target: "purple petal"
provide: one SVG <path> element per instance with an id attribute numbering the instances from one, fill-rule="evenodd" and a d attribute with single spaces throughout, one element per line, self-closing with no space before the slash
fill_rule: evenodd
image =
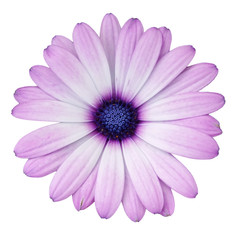
<path id="1" fill-rule="evenodd" d="M 127 74 L 124 84 L 122 94 L 127 101 L 131 101 L 145 83 L 152 71 L 157 61 L 159 56 L 162 43 L 162 34 L 158 29 L 154 28 L 150 28 L 144 33 L 138 42 L 133 53 Z"/>
<path id="2" fill-rule="evenodd" d="M 96 165 L 105 145 L 106 139 L 104 136 L 100 137 L 101 136 L 96 135 L 79 146 L 64 162 L 60 167 L 56 173 L 51 183 L 50 188 L 50 196 L 53 201 L 59 201 L 65 199 L 76 192 L 89 176 Z"/>
<path id="3" fill-rule="evenodd" d="M 145 213 L 145 209 L 137 195 L 137 194 L 133 185 L 130 177 L 126 169 L 125 181 L 123 198 L 122 201 L 124 209 L 127 215 L 131 220 L 135 222 L 139 222 L 143 217 Z"/>
<path id="4" fill-rule="evenodd" d="M 164 183 L 161 181 L 160 182 L 163 191 L 164 201 L 164 205 L 162 210 L 160 214 L 166 217 L 172 215 L 174 211 L 175 205 L 174 197 L 170 187 L 169 187 Z"/>
<path id="5" fill-rule="evenodd" d="M 176 95 L 171 96 L 157 101 L 152 103 L 148 102 L 141 106 L 139 110 L 139 119 L 146 121 L 160 121 L 173 120 L 194 117 L 203 115 L 211 113 L 216 111 L 224 105 L 225 101 L 223 96 L 219 94 L 214 93 L 193 92 L 195 93 L 187 93 Z"/>
<path id="6" fill-rule="evenodd" d="M 30 102 L 26 102 L 19 104 L 13 108 L 12 113 L 12 115 L 18 118 L 29 120 L 45 121 L 60 122 L 87 122 L 91 121 L 90 111 L 86 109 L 55 100 L 33 100 Z"/>
<path id="7" fill-rule="evenodd" d="M 115 59 L 115 83 L 116 93 L 119 94 L 122 92 L 123 87 L 129 67 L 130 63 L 135 47 L 143 32 L 143 27 L 141 23 L 138 19 L 129 19 L 124 25 L 122 28 L 119 36 Z"/>
<path id="8" fill-rule="evenodd" d="M 172 38 L 171 31 L 165 27 L 162 27 L 158 29 L 161 31 L 162 35 L 162 46 L 160 52 L 159 58 L 163 57 L 166 54 L 170 51 L 170 49 Z"/>
<path id="9" fill-rule="evenodd" d="M 113 90 L 115 87 L 115 54 L 119 35 L 121 28 L 117 18 L 112 14 L 106 14 L 103 20 L 101 25 L 100 36 L 101 41 L 104 48 L 107 59 L 109 64 L 111 77 L 112 82 L 112 86 Z"/>
<path id="10" fill-rule="evenodd" d="M 52 40 L 52 45 L 58 46 L 63 48 L 72 54 L 76 57 L 77 57 L 77 54 L 75 50 L 73 42 L 69 39 L 63 36 L 60 36 L 59 35 L 55 36 Z"/>
<path id="11" fill-rule="evenodd" d="M 148 123 L 141 123 L 137 129 L 136 134 L 145 141 L 158 148 L 165 151 L 182 156 L 190 158 L 199 159 L 209 159 L 213 158 L 218 155 L 219 148 L 215 140 L 211 137 L 205 134 L 194 129 L 189 128 L 166 123 L 154 122 L 150 122 Z"/>
<path id="12" fill-rule="evenodd" d="M 139 147 L 144 153 L 151 164 L 158 177 L 170 187 L 179 193 L 186 197 L 192 198 L 196 196 L 198 192 L 196 183 L 193 177 L 186 167 L 170 154 L 166 152 L 162 151 L 155 147 L 145 142 L 139 138 L 134 138 L 136 143 Z"/>
<path id="13" fill-rule="evenodd" d="M 52 70 L 44 66 L 33 66 L 30 70 L 30 75 L 33 81 L 44 91 L 55 98 L 64 102 L 73 104 L 79 106 L 85 106 L 76 93 L 72 90 L 59 78 L 52 72 Z"/>
<path id="14" fill-rule="evenodd" d="M 182 46 L 172 50 L 160 59 L 157 64 L 149 78 L 141 90 L 135 98 L 136 105 L 138 106 L 150 99 L 164 88 L 178 76 L 187 66 L 193 58 L 195 53 L 195 49 L 191 46 Z"/>
<path id="15" fill-rule="evenodd" d="M 54 73 L 73 91 L 84 101 L 94 106 L 100 99 L 98 92 L 95 87 L 88 73 L 78 59 L 70 53 L 64 49 L 56 46 L 49 46 L 44 52 L 44 57 L 47 63 Z M 51 80 L 54 82 L 57 80 Z"/>
<path id="16" fill-rule="evenodd" d="M 83 210 L 90 206 L 94 201 L 95 184 L 97 175 L 98 169 L 99 164 L 97 164 L 90 175 L 89 176 L 78 190 L 72 195 L 73 201 L 75 207 L 78 211 Z"/>
<path id="17" fill-rule="evenodd" d="M 38 87 L 36 86 L 31 86 L 27 87 L 23 87 L 19 88 L 15 91 L 14 96 L 16 100 L 18 103 L 22 103 L 27 102 L 33 100 L 55 100 L 55 98 L 54 98 L 43 91 Z"/>
<path id="18" fill-rule="evenodd" d="M 207 63 L 199 63 L 186 68 L 186 69 L 165 88 L 151 100 L 152 102 L 162 98 L 168 97 L 178 93 L 195 92 L 200 90 L 213 81 L 217 74 L 218 74 L 218 70 L 215 65 Z"/>
<path id="19" fill-rule="evenodd" d="M 222 132 L 221 128 L 220 127 L 220 123 L 214 118 L 212 116 L 206 115 L 207 116 L 202 116 L 184 119 L 173 121 L 169 121 L 170 124 L 173 124 L 186 127 L 192 128 L 209 135 L 212 136 L 216 136 L 221 134 Z"/>
<path id="20" fill-rule="evenodd" d="M 56 171 L 74 150 L 84 142 L 86 137 L 83 138 L 73 143 L 54 152 L 47 154 L 43 156 L 34 158 L 30 158 L 26 163 L 24 167 L 24 172 L 27 176 L 32 177 L 42 177 Z"/>
<path id="21" fill-rule="evenodd" d="M 94 126 L 88 123 L 58 123 L 60 124 L 55 124 L 40 128 L 28 134 L 19 140 L 15 147 L 14 151 L 17 156 L 23 158 L 33 158 L 45 155 L 55 151 L 64 147 L 72 143 L 85 136 L 94 130 Z"/>
<path id="22" fill-rule="evenodd" d="M 109 67 L 105 52 L 99 37 L 91 27 L 85 23 L 81 23 L 76 25 L 74 29 L 73 36 L 74 45 L 79 58 L 91 77 L 97 89 L 102 96 L 106 95 L 111 96 L 112 84 L 111 80 Z"/>
<path id="23" fill-rule="evenodd" d="M 102 218 L 110 218 L 116 211 L 119 206 L 122 199 L 124 186 L 124 165 L 122 153 L 120 143 L 116 141 L 109 141 L 107 144 L 105 149 L 101 158 L 100 164 L 97 177 L 95 191 L 95 204 L 97 211 Z"/>
<path id="24" fill-rule="evenodd" d="M 163 196 L 161 187 L 158 179 L 152 167 L 148 161 L 143 153 L 132 139 L 128 138 L 122 142 L 123 152 L 126 166 L 134 187 L 137 193 L 139 198 L 144 206 L 147 210 L 153 213 L 160 213 L 163 207 Z"/>

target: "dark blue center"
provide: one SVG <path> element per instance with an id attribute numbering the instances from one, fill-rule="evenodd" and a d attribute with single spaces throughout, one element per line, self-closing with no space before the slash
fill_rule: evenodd
<path id="1" fill-rule="evenodd" d="M 119 100 L 115 100 L 111 99 L 113 100 L 104 101 L 98 108 L 95 114 L 95 119 L 94 121 L 97 127 L 97 130 L 109 139 L 118 140 L 123 140 L 124 138 L 132 136 L 135 132 L 138 122 L 137 114 L 137 110 L 133 107 L 131 103 L 127 103 L 123 101 Z"/>

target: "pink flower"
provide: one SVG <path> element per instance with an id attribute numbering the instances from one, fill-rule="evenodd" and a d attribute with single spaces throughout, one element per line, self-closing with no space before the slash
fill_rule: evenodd
<path id="1" fill-rule="evenodd" d="M 195 54 L 195 49 L 191 46 L 183 46 L 170 50 L 171 34 L 167 28 L 150 28 L 144 32 L 141 22 L 137 19 L 129 19 L 122 28 L 114 15 L 108 14 L 104 17 L 101 27 L 100 37 L 85 23 L 77 24 L 73 32 L 73 42 L 62 36 L 55 36 L 51 44 L 44 52 L 44 58 L 49 67 L 41 66 L 33 66 L 30 70 L 30 76 L 37 86 L 25 87 L 16 90 L 15 97 L 19 104 L 14 108 L 12 113 L 15 117 L 30 120 L 59 122 L 31 132 L 20 140 L 15 147 L 16 156 L 28 159 L 24 168 L 25 175 L 32 177 L 41 177 L 56 171 L 50 187 L 50 197 L 56 202 L 72 196 L 73 202 L 77 210 L 85 209 L 94 202 L 99 215 L 103 218 L 109 218 L 115 213 L 121 202 L 128 217 L 135 222 L 141 220 L 146 210 L 166 216 L 171 215 L 174 210 L 173 190 L 189 198 L 194 198 L 198 192 L 196 183 L 190 172 L 172 154 L 197 159 L 211 159 L 218 155 L 219 148 L 213 137 L 221 134 L 220 123 L 208 114 L 216 111 L 224 105 L 224 98 L 221 94 L 200 91 L 216 77 L 218 70 L 214 64 L 202 63 L 188 66 Z"/>

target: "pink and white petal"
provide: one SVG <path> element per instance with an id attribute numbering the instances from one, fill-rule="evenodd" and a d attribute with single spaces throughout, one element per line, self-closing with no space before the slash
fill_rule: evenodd
<path id="1" fill-rule="evenodd" d="M 123 197 L 122 201 L 124 209 L 125 212 L 130 219 L 135 222 L 139 222 L 143 217 L 145 213 L 145 208 L 138 197 L 127 170 L 125 172 L 125 181 Z"/>
<path id="2" fill-rule="evenodd" d="M 92 80 L 91 79 L 87 71 L 76 57 L 64 49 L 57 46 L 50 45 L 44 52 L 44 56 L 45 60 L 54 73 L 73 91 L 79 96 L 81 100 L 92 105 L 94 105 L 100 98 Z"/>
<path id="3" fill-rule="evenodd" d="M 171 32 L 168 28 L 164 27 L 159 28 L 160 32 L 161 30 L 162 36 L 162 46 L 160 52 L 159 58 L 163 57 L 166 54 L 170 51 L 170 49 L 172 38 Z"/>
<path id="4" fill-rule="evenodd" d="M 80 99 L 76 93 L 71 89 L 59 78 L 58 78 L 50 68 L 43 66 L 33 66 L 30 70 L 30 75 L 33 81 L 44 91 L 55 98 L 61 101 L 75 105 L 80 106 L 85 106 L 85 105 Z"/>
<path id="5" fill-rule="evenodd" d="M 98 214 L 103 218 L 109 218 L 115 213 L 119 206 L 121 202 L 123 194 L 124 186 L 124 164 L 121 147 L 119 141 L 109 141 L 107 144 L 105 149 L 101 158 L 100 164 L 97 177 L 95 189 L 95 204 Z"/>
<path id="6" fill-rule="evenodd" d="M 75 48 L 78 56 L 81 62 L 84 66 L 89 74 L 95 85 L 98 91 L 102 96 L 106 95 L 110 97 L 112 93 L 112 85 L 109 66 L 108 63 L 105 52 L 99 37 L 93 29 L 88 25 L 84 23 L 80 23 L 75 26 L 73 34 L 73 39 Z"/>
<path id="7" fill-rule="evenodd" d="M 216 136 L 221 134 L 222 132 L 221 127 L 220 129 L 220 124 L 216 119 L 209 115 L 204 115 L 206 116 L 201 116 L 190 118 L 177 120 L 173 121 L 169 121 L 169 124 L 173 124 L 186 127 L 192 128 L 209 135 L 212 136 Z"/>
<path id="8" fill-rule="evenodd" d="M 200 90 L 206 86 L 214 80 L 218 73 L 218 70 L 215 65 L 208 63 L 200 63 L 188 67 L 176 78 L 165 88 L 150 100 L 152 102 L 157 101 L 157 100 L 177 94 L 189 92 L 196 92 Z"/>
<path id="9" fill-rule="evenodd" d="M 147 102 L 140 107 L 139 112 L 139 119 L 146 121 L 160 121 L 175 120 L 179 119 L 195 117 L 208 114 L 216 111 L 224 105 L 225 101 L 223 96 L 219 94 L 215 93 L 191 92 L 192 93 L 187 93 L 175 95 L 162 99 L 161 99 L 156 102 L 151 103 Z"/>
<path id="10" fill-rule="evenodd" d="M 218 155 L 219 148 L 215 140 L 210 136 L 191 128 L 189 128 L 172 124 L 156 122 L 151 122 L 147 123 L 143 123 L 139 124 L 136 133 L 139 137 L 148 143 L 158 148 L 167 152 L 190 158 L 199 159 L 209 159 L 213 158 Z"/>
<path id="11" fill-rule="evenodd" d="M 111 77 L 112 83 L 112 87 L 114 90 L 115 86 L 115 54 L 117 46 L 119 35 L 121 28 L 117 18 L 112 14 L 110 13 L 111 14 L 106 14 L 102 22 L 100 32 L 100 38 L 105 51 L 105 52 L 108 62 L 110 70 Z"/>
<path id="12" fill-rule="evenodd" d="M 143 152 L 146 156 L 153 168 L 158 177 L 166 184 L 177 192 L 181 194 L 186 197 L 193 198 L 197 195 L 198 191 L 196 183 L 193 177 L 186 167 L 174 157 L 170 154 L 159 149 L 147 143 L 139 138 L 133 138 L 139 147 Z"/>
<path id="13" fill-rule="evenodd" d="M 127 74 L 124 84 L 123 88 L 122 97 L 126 99 L 128 102 L 132 100 L 144 84 L 150 75 L 157 61 L 159 56 L 162 43 L 162 34 L 158 29 L 154 28 L 150 28 L 144 33 L 136 45 L 135 49 L 133 53 Z"/>
<path id="14" fill-rule="evenodd" d="M 90 116 L 89 110 L 62 102 L 55 100 L 32 100 L 31 102 L 27 102 L 21 103 L 14 107 L 12 111 L 12 115 L 18 118 L 29 120 L 43 121 L 62 122 L 88 122 L 92 120 L 92 116 Z"/>
<path id="15" fill-rule="evenodd" d="M 116 51 L 115 62 L 115 87 L 116 93 L 117 95 L 121 94 L 126 77 L 129 67 L 132 56 L 137 43 L 142 35 L 143 33 L 143 27 L 139 19 L 129 19 L 124 25 L 121 30 L 119 37 Z"/>
<path id="16" fill-rule="evenodd" d="M 63 36 L 57 35 L 52 39 L 52 45 L 58 46 L 63 48 L 68 51 L 76 57 L 77 57 L 77 52 L 76 54 L 75 48 L 73 42 L 69 39 Z"/>
<path id="17" fill-rule="evenodd" d="M 26 163 L 24 167 L 24 172 L 27 176 L 32 177 L 42 177 L 52 173 L 53 172 L 55 172 L 68 157 L 72 152 L 86 140 L 86 137 L 83 138 L 71 144 L 53 152 L 39 157 L 34 158 L 30 158 Z"/>
<path id="18" fill-rule="evenodd" d="M 195 55 L 195 49 L 191 46 L 183 46 L 176 48 L 169 52 L 160 59 L 157 64 L 149 78 L 141 90 L 135 98 L 136 106 L 139 106 L 145 102 L 150 99 L 163 89 L 175 79 L 187 66 Z"/>
<path id="19" fill-rule="evenodd" d="M 92 132 L 94 130 L 94 126 L 89 123 L 59 123 L 57 124 L 53 124 L 36 130 L 28 134 L 19 140 L 15 147 L 14 151 L 17 157 L 26 158 L 34 158 L 48 154 L 64 147 L 78 140 Z"/>
<path id="20" fill-rule="evenodd" d="M 36 86 L 30 86 L 26 87 L 22 87 L 17 89 L 14 94 L 14 97 L 18 103 L 22 103 L 34 100 L 55 100 L 55 98 L 54 98 L 43 91 L 38 87 Z"/>
<path id="21" fill-rule="evenodd" d="M 99 163 L 97 163 L 97 164 L 89 176 L 78 190 L 72 195 L 73 201 L 75 207 L 78 211 L 83 210 L 90 206 L 94 201 L 95 187 L 96 178 L 97 176 Z"/>
<path id="22" fill-rule="evenodd" d="M 162 210 L 160 214 L 165 217 L 170 216 L 173 214 L 175 206 L 175 203 L 173 194 L 171 188 L 167 186 L 164 182 L 160 180 L 160 183 L 163 191 L 164 201 L 164 205 Z"/>
<path id="23" fill-rule="evenodd" d="M 77 148 L 64 162 L 60 167 L 56 173 L 50 185 L 50 196 L 53 201 L 59 201 L 65 199 L 76 192 L 82 185 L 89 176 L 96 165 L 102 153 L 105 146 L 106 140 L 105 136 L 95 135 Z"/>
<path id="24" fill-rule="evenodd" d="M 147 210 L 153 213 L 160 213 L 163 207 L 163 195 L 161 187 L 158 179 L 151 165 L 147 159 L 144 154 L 133 140 L 128 138 L 122 142 L 122 145 L 125 163 L 132 182 L 135 189 L 139 198 L 144 206 Z"/>

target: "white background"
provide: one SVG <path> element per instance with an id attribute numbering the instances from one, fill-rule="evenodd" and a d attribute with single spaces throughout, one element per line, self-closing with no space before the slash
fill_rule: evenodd
<path id="1" fill-rule="evenodd" d="M 146 0 L 142 1 L 136 0 L 116 1 L 108 0 L 76 0 L 52 1 L 48 0 L 32 1 L 23 0 L 5 1 L 0 3 L 0 60 L 0 78 L 1 84 L 0 93 L 1 127 L 0 131 L 1 151 L 0 180 L 0 238 L 5 240 L 12 239 L 104 239 L 193 239 L 237 239 L 236 227 L 237 207 L 237 163 L 236 155 L 237 143 L 236 139 L 237 113 L 237 86 L 236 61 L 237 47 L 237 22 L 235 0 L 208 0 L 204 1 L 166 0 L 158 1 Z M 34 64 L 45 64 L 42 55 L 43 49 L 49 45 L 52 37 L 57 34 L 64 35 L 70 38 L 74 27 L 77 22 L 88 22 L 98 33 L 102 17 L 109 12 L 115 13 L 122 25 L 129 17 L 138 17 L 143 23 L 145 28 L 153 26 L 166 26 L 171 29 L 173 36 L 172 48 L 180 45 L 191 44 L 197 49 L 196 57 L 192 63 L 203 62 L 211 62 L 216 64 L 220 70 L 217 79 L 205 90 L 223 93 L 226 99 L 226 106 L 213 115 L 220 121 L 224 134 L 216 138 L 221 149 L 218 157 L 212 160 L 205 161 L 186 159 L 181 160 L 195 176 L 199 189 L 199 193 L 196 199 L 187 199 L 175 193 L 176 207 L 174 215 L 166 218 L 158 215 L 147 213 L 140 223 L 134 223 L 128 219 L 121 206 L 114 216 L 108 220 L 101 219 L 97 214 L 94 205 L 88 209 L 78 213 L 74 208 L 70 198 L 58 203 L 53 203 L 48 196 L 48 187 L 53 175 L 38 179 L 25 177 L 22 170 L 25 160 L 16 158 L 13 152 L 14 146 L 21 136 L 47 123 L 25 121 L 13 118 L 10 113 L 16 103 L 13 98 L 13 94 L 16 88 L 33 84 L 28 74 L 28 69 Z"/>

